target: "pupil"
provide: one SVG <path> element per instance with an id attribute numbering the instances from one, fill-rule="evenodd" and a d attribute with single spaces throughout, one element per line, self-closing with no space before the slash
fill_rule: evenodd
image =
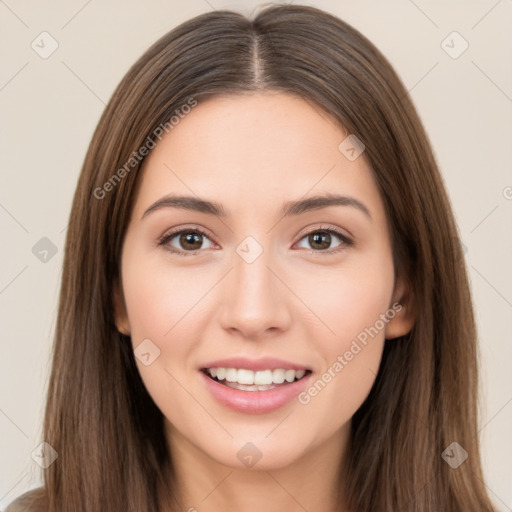
<path id="1" fill-rule="evenodd" d="M 312 235 L 311 235 L 314 242 L 315 243 L 320 243 L 320 245 L 322 245 L 322 248 L 328 248 L 330 244 L 330 234 L 326 232 L 322 232 L 320 233 L 316 233 Z M 323 244 L 322 244 L 320 239 L 323 237 L 328 237 L 326 243 L 325 240 Z"/>
<path id="2" fill-rule="evenodd" d="M 182 243 L 184 247 L 193 245 L 192 246 L 194 247 L 188 247 L 193 249 L 197 249 L 198 247 L 193 246 L 195 242 L 195 244 L 199 243 L 199 248 L 201 244 L 200 241 L 200 235 L 196 233 L 188 233 L 183 235 L 182 236 Z"/>

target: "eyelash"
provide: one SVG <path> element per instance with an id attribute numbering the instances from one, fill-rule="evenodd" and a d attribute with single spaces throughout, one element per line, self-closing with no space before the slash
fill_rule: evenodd
<path id="1" fill-rule="evenodd" d="M 340 231 L 334 228 L 327 228 L 320 227 L 305 234 L 300 238 L 299 242 L 309 235 L 319 232 L 333 234 L 340 238 L 342 243 L 333 250 L 310 250 L 308 254 L 322 254 L 331 255 L 354 245 L 354 241 L 349 237 Z M 164 235 L 158 239 L 157 244 L 159 246 L 167 246 L 164 248 L 174 254 L 182 256 L 193 256 L 202 250 L 192 251 L 180 251 L 170 246 L 166 245 L 175 237 L 183 233 L 192 233 L 201 235 L 211 240 L 211 239 L 203 230 L 196 228 L 189 228 L 187 229 L 181 229 Z"/>

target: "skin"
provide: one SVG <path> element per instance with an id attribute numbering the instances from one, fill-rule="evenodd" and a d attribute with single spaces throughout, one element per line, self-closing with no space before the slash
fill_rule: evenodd
<path id="1" fill-rule="evenodd" d="M 122 253 L 122 289 L 116 289 L 116 324 L 120 331 L 131 336 L 134 348 L 148 338 L 160 349 L 160 355 L 148 367 L 136 361 L 147 390 L 166 418 L 166 431 L 178 479 L 183 511 L 193 507 L 202 511 L 242 510 L 246 512 L 311 510 L 338 511 L 335 493 L 344 474 L 343 462 L 352 417 L 368 395 L 377 374 L 384 344 L 410 331 L 413 322 L 404 285 L 394 274 L 390 233 L 383 204 L 371 170 L 363 155 L 351 162 L 337 148 L 348 134 L 315 106 L 290 94 L 268 92 L 216 97 L 198 105 L 153 149 L 146 159 Z M 306 406 L 294 400 L 272 413 L 250 414 L 230 410 L 213 399 L 198 371 L 202 364 L 215 359 L 236 356 L 252 357 L 273 356 L 311 367 L 315 382 L 347 351 L 358 334 L 375 323 L 397 301 L 403 307 Z M 323 193 L 337 193 L 355 198 L 366 206 L 372 218 L 353 206 L 333 206 L 283 218 L 278 212 L 284 202 Z M 155 201 L 170 193 L 197 196 L 221 203 L 232 214 L 227 218 L 174 208 L 161 208 L 141 217 Z M 198 228 L 208 233 L 190 248 L 179 234 L 166 244 L 187 255 L 174 254 L 156 241 L 171 230 Z M 238 255 L 235 248 L 249 235 L 263 247 L 263 253 L 250 264 Z M 247 442 L 253 443 L 263 455 L 256 465 L 248 469 L 236 455 Z M 355 241 L 350 247 L 335 235 L 316 243 L 307 234 L 333 226 Z"/>

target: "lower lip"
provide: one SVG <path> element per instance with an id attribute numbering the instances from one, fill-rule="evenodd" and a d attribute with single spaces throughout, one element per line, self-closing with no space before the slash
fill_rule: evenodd
<path id="1" fill-rule="evenodd" d="M 206 375 L 202 370 L 200 372 L 209 390 L 218 402 L 236 411 L 252 414 L 261 414 L 274 411 L 282 407 L 294 399 L 306 386 L 313 373 L 309 373 L 299 380 L 293 382 L 267 391 L 245 391 L 234 389 L 222 384 Z"/>

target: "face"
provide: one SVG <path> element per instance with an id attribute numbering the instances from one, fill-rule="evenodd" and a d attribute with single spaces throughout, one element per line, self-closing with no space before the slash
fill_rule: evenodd
<path id="1" fill-rule="evenodd" d="M 347 134 L 320 110 L 294 95 L 270 93 L 217 97 L 195 106 L 147 156 L 122 251 L 122 288 L 117 290 L 116 321 L 119 331 L 130 334 L 143 383 L 165 417 L 171 447 L 178 452 L 185 445 L 207 460 L 237 468 L 249 467 L 248 456 L 260 457 L 258 468 L 281 468 L 336 442 L 346 434 L 351 418 L 369 393 L 378 371 L 384 344 L 411 330 L 411 319 L 403 299 L 405 292 L 394 272 L 389 229 L 383 203 L 364 153 L 356 159 L 346 140 Z M 308 201 L 314 197 L 333 200 Z"/>

